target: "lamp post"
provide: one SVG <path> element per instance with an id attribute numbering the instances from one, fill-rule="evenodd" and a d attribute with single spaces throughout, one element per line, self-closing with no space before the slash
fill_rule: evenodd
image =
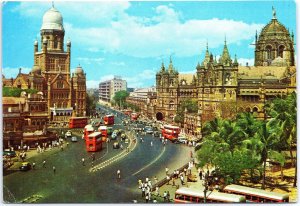
<path id="1" fill-rule="evenodd" d="M 207 181 L 208 175 L 206 174 L 205 173 L 203 185 L 204 187 L 203 194 L 204 192 L 204 203 L 208 202 L 207 201 L 207 192 L 208 188 Z"/>

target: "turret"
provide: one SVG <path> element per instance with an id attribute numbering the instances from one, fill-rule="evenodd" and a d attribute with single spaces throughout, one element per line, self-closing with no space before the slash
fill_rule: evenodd
<path id="1" fill-rule="evenodd" d="M 38 41 L 36 39 L 34 42 L 34 53 L 38 52 Z"/>
<path id="2" fill-rule="evenodd" d="M 71 51 L 71 42 L 69 38 L 66 43 L 67 48 L 67 52 L 70 53 Z"/>
<path id="3" fill-rule="evenodd" d="M 43 43 L 42 51 L 45 53 L 47 52 L 47 44 L 48 42 L 46 38 L 45 40 L 44 38 Z"/>

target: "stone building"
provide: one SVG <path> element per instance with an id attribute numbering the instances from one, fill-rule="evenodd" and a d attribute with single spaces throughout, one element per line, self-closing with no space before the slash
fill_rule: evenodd
<path id="1" fill-rule="evenodd" d="M 273 10 L 273 16 L 271 20 L 262 30 L 258 37 L 256 34 L 255 51 L 255 62 L 254 66 L 243 66 L 239 65 L 236 55 L 232 59 L 225 38 L 224 47 L 219 59 L 209 52 L 208 44 L 207 46 L 204 60 L 196 65 L 196 72 L 191 74 L 181 74 L 174 68 L 172 59 L 166 68 L 163 62 L 160 69 L 156 75 L 156 86 L 157 98 L 151 102 L 153 105 L 152 110 L 157 120 L 162 120 L 173 123 L 178 108 L 184 99 L 190 99 L 198 101 L 198 114 L 185 114 L 184 129 L 189 133 L 200 133 L 203 122 L 211 120 L 216 117 L 229 118 L 234 117 L 237 112 L 251 112 L 258 118 L 264 118 L 264 106 L 267 101 L 277 97 L 282 97 L 291 93 L 296 90 L 296 70 L 294 58 L 294 37 L 277 19 L 275 10 Z"/>
<path id="2" fill-rule="evenodd" d="M 20 69 L 19 73 L 15 79 L 10 80 L 4 78 L 3 82 L 3 86 L 10 86 L 25 89 L 34 89 L 42 93 L 43 97 L 47 103 L 46 107 L 46 111 L 48 118 L 51 122 L 68 122 L 68 120 L 72 115 L 81 116 L 85 116 L 86 110 L 86 75 L 80 65 L 75 69 L 75 73 L 71 73 L 70 69 L 71 57 L 71 40 L 66 40 L 66 52 L 64 46 L 64 39 L 65 31 L 63 25 L 63 18 L 60 12 L 53 6 L 44 14 L 40 33 L 41 37 L 40 48 L 37 39 L 34 43 L 34 50 L 33 54 L 34 58 L 34 64 L 32 70 L 27 74 L 23 74 Z"/>

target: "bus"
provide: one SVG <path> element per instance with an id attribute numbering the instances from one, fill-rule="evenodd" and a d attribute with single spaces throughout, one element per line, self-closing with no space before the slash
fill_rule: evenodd
<path id="1" fill-rule="evenodd" d="M 135 121 L 136 120 L 138 119 L 139 115 L 136 113 L 131 113 L 130 117 L 131 115 L 131 120 Z"/>
<path id="2" fill-rule="evenodd" d="M 182 187 L 178 189 L 177 189 L 175 193 L 174 203 L 203 203 L 205 198 L 204 189 L 204 188 L 198 189 L 200 188 L 192 188 Z M 209 203 L 213 202 L 215 203 L 219 202 L 220 203 L 242 203 L 246 202 L 246 200 L 244 196 L 240 195 L 231 194 L 215 191 L 211 191 L 207 190 L 206 195 L 206 202 Z"/>
<path id="3" fill-rule="evenodd" d="M 93 133 L 88 135 L 86 139 L 86 148 L 87 152 L 95 152 L 100 150 L 101 148 L 102 150 L 102 136 L 101 132 L 93 132 Z"/>
<path id="4" fill-rule="evenodd" d="M 86 140 L 88 136 L 89 135 L 94 132 L 94 129 L 92 125 L 86 125 L 84 128 L 83 132 L 84 136 L 85 141 Z"/>
<path id="5" fill-rule="evenodd" d="M 98 132 L 101 132 L 103 140 L 102 138 L 103 143 L 104 141 L 105 143 L 108 135 L 107 126 L 101 126 L 98 128 Z"/>
<path id="6" fill-rule="evenodd" d="M 84 128 L 88 123 L 88 118 L 86 117 L 71 117 L 69 120 L 69 128 Z"/>
<path id="7" fill-rule="evenodd" d="M 114 123 L 114 115 L 105 115 L 103 118 L 105 126 L 106 125 L 113 125 Z"/>
<path id="8" fill-rule="evenodd" d="M 177 126 L 168 125 L 164 125 L 162 129 L 162 133 L 163 137 L 168 139 L 172 141 L 177 140 L 178 136 L 180 133 L 180 128 Z"/>
<path id="9" fill-rule="evenodd" d="M 232 184 L 226 186 L 223 191 L 227 193 L 233 194 L 244 195 L 247 201 L 252 202 L 289 202 L 289 196 L 288 194 L 284 194 L 273 192 L 267 191 L 260 189 L 253 188 L 239 185 Z"/>

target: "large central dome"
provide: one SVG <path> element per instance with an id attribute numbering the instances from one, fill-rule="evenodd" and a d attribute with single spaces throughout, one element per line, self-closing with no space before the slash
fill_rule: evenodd
<path id="1" fill-rule="evenodd" d="M 63 18 L 61 14 L 58 10 L 53 7 L 47 11 L 44 15 L 43 17 L 43 21 L 42 25 L 41 30 L 57 30 L 64 31 L 63 24 Z"/>

